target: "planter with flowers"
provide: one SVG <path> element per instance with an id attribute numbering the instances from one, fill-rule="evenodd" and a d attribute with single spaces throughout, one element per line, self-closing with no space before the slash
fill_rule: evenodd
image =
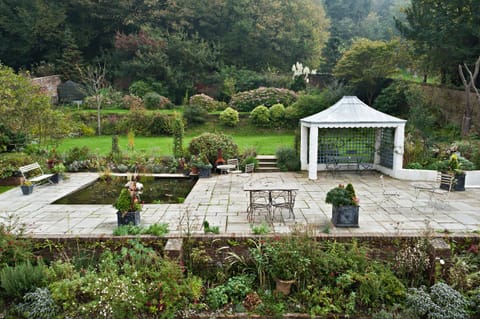
<path id="1" fill-rule="evenodd" d="M 332 222 L 334 226 L 339 227 L 359 227 L 358 221 L 359 219 L 359 200 L 356 196 L 354 188 L 352 184 L 348 184 L 345 188 L 345 186 L 341 184 L 340 185 L 330 190 L 327 194 L 326 199 L 326 203 L 332 204 Z"/>
<path id="2" fill-rule="evenodd" d="M 136 225 L 140 225 L 140 213 L 142 206 L 139 200 L 138 196 L 138 192 L 136 186 L 136 182 L 129 182 L 129 187 L 122 189 L 120 194 L 117 200 L 113 206 L 117 209 L 117 222 L 118 226 L 131 224 Z"/>
<path id="3" fill-rule="evenodd" d="M 461 165 L 458 157 L 456 154 L 452 154 L 445 169 L 441 169 L 441 173 L 449 175 L 454 177 L 452 188 L 451 190 L 458 191 L 465 191 L 465 172 L 461 169 Z M 450 185 L 440 182 L 440 189 L 450 190 Z M 447 179 L 441 178 L 442 181 Z"/>
<path id="4" fill-rule="evenodd" d="M 33 191 L 34 186 L 33 183 L 27 180 L 22 183 L 21 188 L 23 195 L 28 195 L 32 193 Z"/>

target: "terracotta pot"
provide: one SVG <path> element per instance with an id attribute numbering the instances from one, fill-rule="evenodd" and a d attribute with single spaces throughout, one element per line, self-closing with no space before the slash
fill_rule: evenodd
<path id="1" fill-rule="evenodd" d="M 276 286 L 276 291 L 284 295 L 289 295 L 291 291 L 291 286 L 297 281 L 293 280 L 283 280 L 275 278 Z"/>

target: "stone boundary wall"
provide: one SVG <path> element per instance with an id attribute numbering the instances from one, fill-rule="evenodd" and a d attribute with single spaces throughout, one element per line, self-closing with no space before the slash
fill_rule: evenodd
<path id="1" fill-rule="evenodd" d="M 41 77 L 31 79 L 32 83 L 38 85 L 41 89 L 43 91 L 49 96 L 50 96 L 52 104 L 54 104 L 58 103 L 58 93 L 57 89 L 58 87 L 61 83 L 61 79 L 59 75 L 53 75 L 49 76 Z"/>

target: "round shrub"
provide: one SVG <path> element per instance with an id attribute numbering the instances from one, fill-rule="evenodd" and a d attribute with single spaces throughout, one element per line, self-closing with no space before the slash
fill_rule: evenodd
<path id="1" fill-rule="evenodd" d="M 221 149 L 223 158 L 225 159 L 230 158 L 236 158 L 238 153 L 238 145 L 234 143 L 232 138 L 223 134 L 205 133 L 197 137 L 193 138 L 190 142 L 188 149 L 189 153 L 193 155 L 196 154 L 202 154 L 206 155 L 210 163 L 214 164 L 218 154 L 218 150 Z"/>
<path id="2" fill-rule="evenodd" d="M 142 97 L 150 91 L 151 91 L 151 86 L 147 83 L 144 81 L 139 80 L 141 81 L 136 81 L 131 84 L 129 88 L 129 94 L 137 96 Z"/>
<path id="3" fill-rule="evenodd" d="M 295 102 L 297 98 L 296 92 L 287 89 L 275 88 L 270 88 L 262 87 L 257 89 L 238 93 L 233 96 L 229 104 L 233 108 L 237 109 L 239 111 L 249 112 L 253 110 L 256 106 L 260 105 L 264 105 L 268 107 L 280 103 L 287 106 Z"/>
<path id="4" fill-rule="evenodd" d="M 197 94 L 190 97 L 189 101 L 189 105 L 194 107 L 201 108 L 209 112 L 215 111 L 217 108 L 218 102 L 216 101 L 211 97 L 207 95 L 202 93 L 203 94 Z"/>
<path id="5" fill-rule="evenodd" d="M 159 109 L 161 105 L 161 99 L 162 99 L 161 95 L 155 92 L 148 92 L 143 96 L 143 100 L 146 108 L 149 109 Z"/>
<path id="6" fill-rule="evenodd" d="M 124 109 L 135 110 L 144 109 L 144 105 L 142 100 L 140 97 L 133 95 L 126 95 L 123 97 L 123 101 L 122 105 Z"/>
<path id="7" fill-rule="evenodd" d="M 278 126 L 282 125 L 284 121 L 285 117 L 285 108 L 283 104 L 273 104 L 275 105 L 271 106 L 269 110 L 270 114 L 270 119 L 273 125 Z"/>
<path id="8" fill-rule="evenodd" d="M 161 135 L 169 135 L 173 133 L 173 121 L 171 117 L 169 115 L 160 113 L 154 113 L 154 114 L 150 116 L 150 121 L 147 134 L 148 135 L 156 136 Z"/>
<path id="9" fill-rule="evenodd" d="M 195 125 L 196 124 L 203 124 L 206 120 L 208 113 L 205 109 L 198 107 L 191 106 L 189 105 L 190 106 L 185 106 L 183 114 L 183 117 L 186 123 Z"/>
<path id="10" fill-rule="evenodd" d="M 262 105 L 258 105 L 250 114 L 250 120 L 251 118 L 253 124 L 260 127 L 268 127 L 270 124 L 270 114 L 269 110 L 266 106 Z"/>
<path id="11" fill-rule="evenodd" d="M 173 103 L 167 98 L 155 92 L 148 92 L 143 98 L 144 103 L 147 109 L 170 109 L 174 107 Z"/>
<path id="12" fill-rule="evenodd" d="M 224 125 L 226 126 L 235 127 L 239 122 L 239 112 L 230 107 L 229 107 L 222 111 L 219 117 L 220 122 Z"/>

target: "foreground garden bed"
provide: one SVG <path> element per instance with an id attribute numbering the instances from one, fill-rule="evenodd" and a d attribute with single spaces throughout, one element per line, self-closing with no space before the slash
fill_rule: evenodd
<path id="1" fill-rule="evenodd" d="M 258 317 L 311 318 L 392 318 L 397 315 L 415 314 L 419 317 L 414 302 L 431 295 L 430 289 L 443 289 L 449 310 L 473 318 L 480 313 L 476 301 L 480 296 L 474 274 L 480 269 L 479 238 L 474 235 L 470 237 L 396 237 L 334 238 L 329 236 L 315 237 L 300 234 L 296 236 L 263 236 L 238 238 L 215 236 L 186 237 L 177 240 L 181 245 L 174 250 L 167 239 L 149 236 L 100 238 L 60 238 L 38 239 L 20 238 L 3 229 L 0 279 L 2 284 L 3 313 L 15 318 L 29 317 L 34 318 L 32 311 L 42 306 L 56 316 L 75 318 L 253 318 Z M 275 277 L 292 275 L 294 283 L 290 294 L 285 295 L 275 290 Z M 419 289 L 422 285 L 433 288 Z M 452 298 L 460 302 L 452 304 Z"/>

